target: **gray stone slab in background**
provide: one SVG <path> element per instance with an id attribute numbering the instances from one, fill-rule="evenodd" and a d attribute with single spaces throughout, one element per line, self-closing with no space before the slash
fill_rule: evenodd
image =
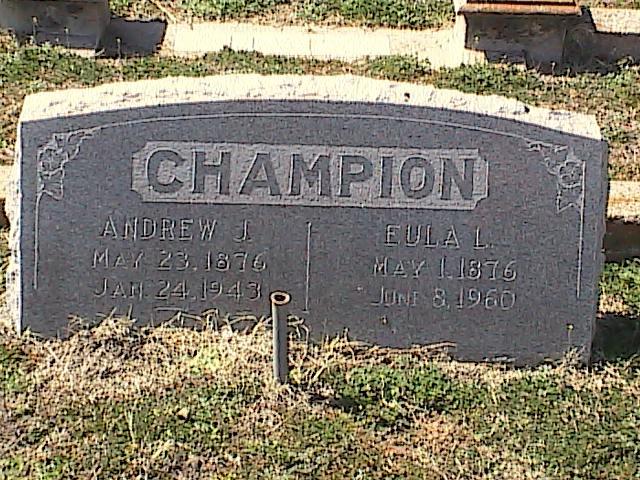
<path id="1" fill-rule="evenodd" d="M 424 87 L 348 77 L 279 77 L 235 76 L 108 86 L 100 89 L 39 95 L 27 99 L 20 124 L 20 202 L 12 208 L 14 267 L 10 275 L 12 307 L 20 327 L 48 335 L 64 333 L 70 315 L 93 319 L 100 314 L 130 312 L 142 322 L 159 322 L 182 312 L 205 318 L 210 311 L 266 314 L 268 291 L 283 288 L 292 294 L 291 314 L 302 316 L 315 339 L 347 331 L 353 339 L 391 346 L 447 342 L 457 359 L 510 359 L 518 363 L 533 363 L 577 348 L 588 359 L 596 310 L 606 198 L 606 148 L 593 117 L 537 109 L 496 97 L 478 97 Z"/>
<path id="2" fill-rule="evenodd" d="M 86 48 L 95 49 L 110 20 L 110 14 L 108 0 L 0 0 L 0 28 L 10 29 L 22 36 L 32 36 L 36 43 L 42 43 L 47 42 L 73 48 Z"/>

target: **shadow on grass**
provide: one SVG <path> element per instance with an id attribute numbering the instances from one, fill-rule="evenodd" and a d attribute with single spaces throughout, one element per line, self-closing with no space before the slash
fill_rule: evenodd
<path id="1" fill-rule="evenodd" d="M 100 56 L 114 58 L 144 56 L 153 55 L 157 52 L 159 47 L 163 42 L 167 26 L 166 22 L 159 20 L 134 20 L 122 18 L 112 18 L 111 22 L 102 38 L 101 45 Z"/>
<path id="2" fill-rule="evenodd" d="M 605 314 L 599 316 L 596 322 L 596 326 L 595 335 L 592 348 L 592 357 L 594 362 L 608 362 L 629 359 L 634 356 L 640 355 L 640 318 L 632 316 L 626 316 L 611 314 Z"/>

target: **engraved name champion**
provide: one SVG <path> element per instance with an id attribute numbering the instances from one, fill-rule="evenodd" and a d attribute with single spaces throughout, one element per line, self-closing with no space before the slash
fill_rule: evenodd
<path id="1" fill-rule="evenodd" d="M 173 142 L 148 142 L 143 149 L 133 155 L 132 189 L 140 194 L 144 202 L 166 202 L 366 207 L 377 208 L 409 208 L 471 210 L 488 195 L 488 163 L 478 155 L 478 149 L 410 149 L 333 146 Z"/>

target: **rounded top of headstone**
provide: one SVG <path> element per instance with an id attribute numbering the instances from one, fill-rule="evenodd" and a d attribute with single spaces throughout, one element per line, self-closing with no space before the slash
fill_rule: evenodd
<path id="1" fill-rule="evenodd" d="M 24 122 L 116 110 L 200 102 L 243 100 L 304 100 L 381 103 L 438 108 L 488 115 L 537 125 L 567 133 L 601 140 L 600 129 L 594 116 L 573 112 L 546 109 L 529 106 L 517 100 L 504 97 L 468 94 L 453 90 L 439 89 L 432 86 L 372 79 L 353 75 L 319 76 L 235 74 L 196 78 L 178 77 L 130 82 L 111 83 L 92 88 L 55 91 L 35 94 L 26 97 L 20 120 Z"/>

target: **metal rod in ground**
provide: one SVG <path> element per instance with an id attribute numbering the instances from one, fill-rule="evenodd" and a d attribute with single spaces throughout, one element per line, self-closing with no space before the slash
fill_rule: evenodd
<path id="1" fill-rule="evenodd" d="M 288 315 L 285 306 L 290 302 L 291 298 L 287 292 L 281 291 L 275 291 L 270 294 L 271 308 L 271 314 L 273 329 L 273 372 L 275 380 L 282 384 L 287 383 L 289 370 L 288 357 L 288 336 L 287 323 Z"/>

